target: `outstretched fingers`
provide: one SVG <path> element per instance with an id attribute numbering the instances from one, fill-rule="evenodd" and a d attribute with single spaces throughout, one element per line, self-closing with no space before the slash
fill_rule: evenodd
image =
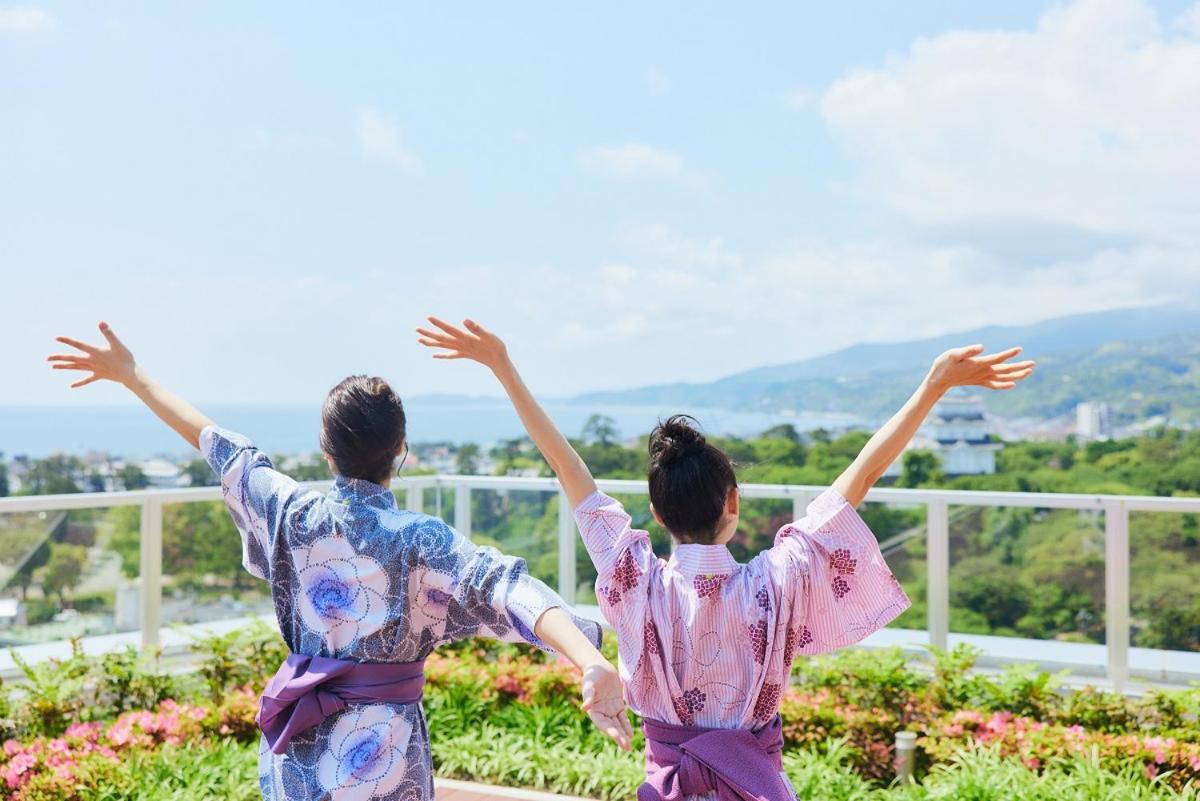
<path id="1" fill-rule="evenodd" d="M 97 353 L 98 349 L 79 340 L 64 336 L 57 336 L 54 341 L 62 343 L 81 351 L 86 354 L 93 355 Z"/>
<path id="2" fill-rule="evenodd" d="M 428 321 L 454 339 L 460 339 L 467 338 L 471 335 L 461 329 L 434 316 L 428 316 Z"/>
<path id="3" fill-rule="evenodd" d="M 991 365 L 997 365 L 1010 359 L 1021 353 L 1022 348 L 1018 346 L 999 352 L 980 357 L 979 361 L 984 364 Z"/>

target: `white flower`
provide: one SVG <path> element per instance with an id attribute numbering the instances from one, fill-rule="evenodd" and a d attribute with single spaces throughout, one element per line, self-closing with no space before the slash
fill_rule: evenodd
<path id="1" fill-rule="evenodd" d="M 385 705 L 377 704 L 342 713 L 329 736 L 329 748 L 322 753 L 316 768 L 316 779 L 321 788 L 339 801 L 358 801 L 386 795 L 395 790 L 405 778 L 406 768 L 405 756 L 413 727 L 402 715 Z"/>
<path id="2" fill-rule="evenodd" d="M 452 596 L 454 581 L 453 576 L 444 571 L 422 567 L 413 571 L 409 581 L 409 601 L 410 633 L 419 639 L 424 629 L 430 630 L 435 639 L 440 639 L 444 634 L 448 612 L 448 602 Z"/>
<path id="3" fill-rule="evenodd" d="M 308 547 L 294 550 L 300 588 L 299 603 L 302 619 L 307 628 L 322 634 L 330 651 L 336 652 L 358 639 L 381 628 L 387 617 L 388 609 L 387 596 L 390 584 L 388 575 L 379 562 L 369 557 L 358 555 L 348 539 L 339 535 L 327 535 L 316 540 Z"/>

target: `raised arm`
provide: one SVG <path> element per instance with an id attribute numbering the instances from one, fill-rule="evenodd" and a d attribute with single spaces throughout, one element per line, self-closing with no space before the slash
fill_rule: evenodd
<path id="1" fill-rule="evenodd" d="M 916 391 L 896 414 L 871 438 L 855 460 L 834 482 L 833 487 L 852 505 L 857 507 L 869 491 L 910 442 L 927 416 L 945 393 L 955 386 L 979 386 L 999 390 L 1010 389 L 1033 372 L 1034 361 L 1009 362 L 1022 351 L 1020 347 L 984 356 L 982 344 L 949 350 L 936 359 L 929 372 Z"/>
<path id="2" fill-rule="evenodd" d="M 417 328 L 420 344 L 442 350 L 433 356 L 440 359 L 468 359 L 476 361 L 491 369 L 506 391 L 530 437 L 560 481 L 572 507 L 576 507 L 598 489 L 589 468 L 532 395 L 509 358 L 505 344 L 497 336 L 471 320 L 464 320 L 464 330 L 434 317 L 428 317 L 432 328 Z"/>
<path id="3" fill-rule="evenodd" d="M 76 353 L 55 354 L 48 357 L 54 369 L 87 371 L 92 374 L 71 384 L 71 388 L 77 388 L 101 380 L 110 380 L 125 386 L 165 423 L 179 434 L 193 447 L 199 449 L 199 433 L 213 422 L 189 403 L 160 385 L 139 368 L 131 352 L 118 338 L 106 322 L 99 322 L 99 329 L 108 347 L 92 345 L 61 335 L 56 340 L 75 349 Z"/>

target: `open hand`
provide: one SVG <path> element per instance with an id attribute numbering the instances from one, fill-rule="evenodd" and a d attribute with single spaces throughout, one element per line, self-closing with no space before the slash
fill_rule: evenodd
<path id="1" fill-rule="evenodd" d="M 942 391 L 959 386 L 979 386 L 999 390 L 1011 389 L 1020 381 L 1031 375 L 1036 365 L 1034 361 L 1009 362 L 1023 350 L 1017 347 L 989 355 L 981 355 L 984 349 L 982 344 L 948 350 L 936 359 L 931 369 L 927 380 Z"/>
<path id="2" fill-rule="evenodd" d="M 56 337 L 56 341 L 72 347 L 79 352 L 50 355 L 47 359 L 55 370 L 76 370 L 90 372 L 90 375 L 71 384 L 71 388 L 77 388 L 104 379 L 127 385 L 136 377 L 136 364 L 132 354 L 105 322 L 99 322 L 99 331 L 106 341 L 107 347 L 94 346 L 65 336 Z"/>
<path id="3" fill-rule="evenodd" d="M 469 319 L 463 322 L 464 330 L 445 322 L 434 316 L 429 316 L 429 323 L 438 330 L 433 330 L 421 327 L 415 329 L 420 336 L 418 342 L 423 345 L 441 350 L 432 356 L 436 359 L 468 359 L 476 361 L 494 370 L 503 365 L 508 359 L 506 346 L 496 335 Z"/>
<path id="4" fill-rule="evenodd" d="M 583 709 L 596 726 L 625 750 L 630 750 L 633 734 L 633 730 L 627 714 L 620 677 L 612 665 L 606 662 L 590 666 L 584 671 L 582 683 Z"/>

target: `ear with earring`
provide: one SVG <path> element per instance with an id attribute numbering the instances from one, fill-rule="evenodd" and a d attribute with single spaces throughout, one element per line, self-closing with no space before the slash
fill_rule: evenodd
<path id="1" fill-rule="evenodd" d="M 406 441 L 404 447 L 403 454 L 399 464 L 397 467 L 396 472 L 397 477 L 400 477 L 401 471 L 403 470 L 404 464 L 409 454 L 409 448 Z"/>

